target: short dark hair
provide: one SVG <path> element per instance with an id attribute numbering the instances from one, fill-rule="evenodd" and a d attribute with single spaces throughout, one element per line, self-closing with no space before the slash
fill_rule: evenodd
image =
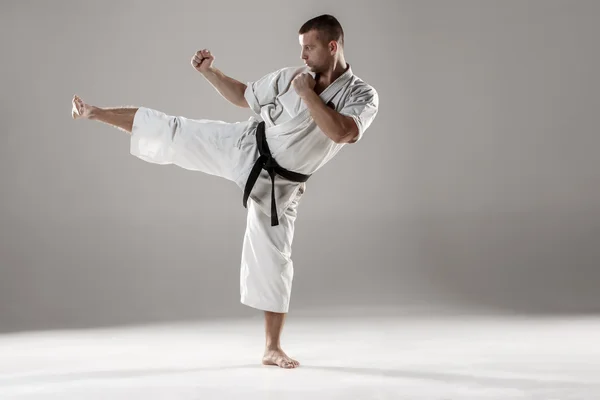
<path id="1" fill-rule="evenodd" d="M 324 14 L 313 18 L 304 23 L 300 29 L 298 34 L 304 34 L 312 30 L 316 30 L 323 35 L 322 40 L 326 43 L 332 40 L 338 41 L 343 47 L 344 41 L 344 32 L 342 27 L 338 20 L 333 16 L 328 14 Z"/>

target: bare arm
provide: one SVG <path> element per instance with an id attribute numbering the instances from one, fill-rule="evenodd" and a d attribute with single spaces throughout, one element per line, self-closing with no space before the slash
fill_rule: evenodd
<path id="1" fill-rule="evenodd" d="M 205 49 L 196 52 L 192 58 L 191 63 L 194 69 L 201 73 L 218 92 L 228 101 L 237 106 L 245 108 L 250 108 L 244 96 L 247 85 L 241 82 L 227 76 L 213 66 L 215 58 L 209 50 Z"/>
<path id="2" fill-rule="evenodd" d="M 202 72 L 202 74 L 217 91 L 228 101 L 237 106 L 245 108 L 250 108 L 244 96 L 247 85 L 226 75 L 218 69 L 213 67 L 211 67 Z"/>

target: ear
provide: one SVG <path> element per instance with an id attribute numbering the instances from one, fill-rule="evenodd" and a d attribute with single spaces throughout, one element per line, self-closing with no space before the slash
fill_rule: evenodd
<path id="1" fill-rule="evenodd" d="M 331 40 L 333 41 L 330 41 L 328 46 L 330 51 L 332 54 L 337 52 L 338 48 L 338 44 L 335 40 Z"/>

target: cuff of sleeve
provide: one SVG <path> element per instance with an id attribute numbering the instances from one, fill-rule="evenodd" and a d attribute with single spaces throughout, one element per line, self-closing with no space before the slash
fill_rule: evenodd
<path id="1" fill-rule="evenodd" d="M 247 87 L 244 93 L 244 97 L 246 100 L 250 108 L 256 115 L 260 117 L 261 108 L 259 103 L 254 94 L 253 87 L 253 83 L 249 82 L 251 83 L 247 83 Z"/>
<path id="2" fill-rule="evenodd" d="M 361 122 L 360 117 L 359 119 L 356 115 L 346 114 L 342 114 L 344 113 L 341 114 L 352 118 L 355 122 L 358 128 L 358 135 L 356 140 L 354 143 L 358 142 L 362 137 L 364 132 L 364 128 Z"/>

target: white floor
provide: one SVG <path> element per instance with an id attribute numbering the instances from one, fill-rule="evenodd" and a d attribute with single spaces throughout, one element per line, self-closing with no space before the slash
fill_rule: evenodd
<path id="1" fill-rule="evenodd" d="M 262 321 L 258 319 L 235 321 L 86 330 L 24 333 L 0 335 L 0 399 L 120 400 L 191 399 L 433 399 L 437 400 L 484 399 L 600 400 L 600 317 L 543 318 L 469 317 L 396 317 L 389 319 L 379 317 L 355 319 L 344 317 L 337 319 L 294 317 L 290 314 L 283 336 L 283 348 L 302 364 L 295 371 L 260 365 L 264 341 Z"/>

